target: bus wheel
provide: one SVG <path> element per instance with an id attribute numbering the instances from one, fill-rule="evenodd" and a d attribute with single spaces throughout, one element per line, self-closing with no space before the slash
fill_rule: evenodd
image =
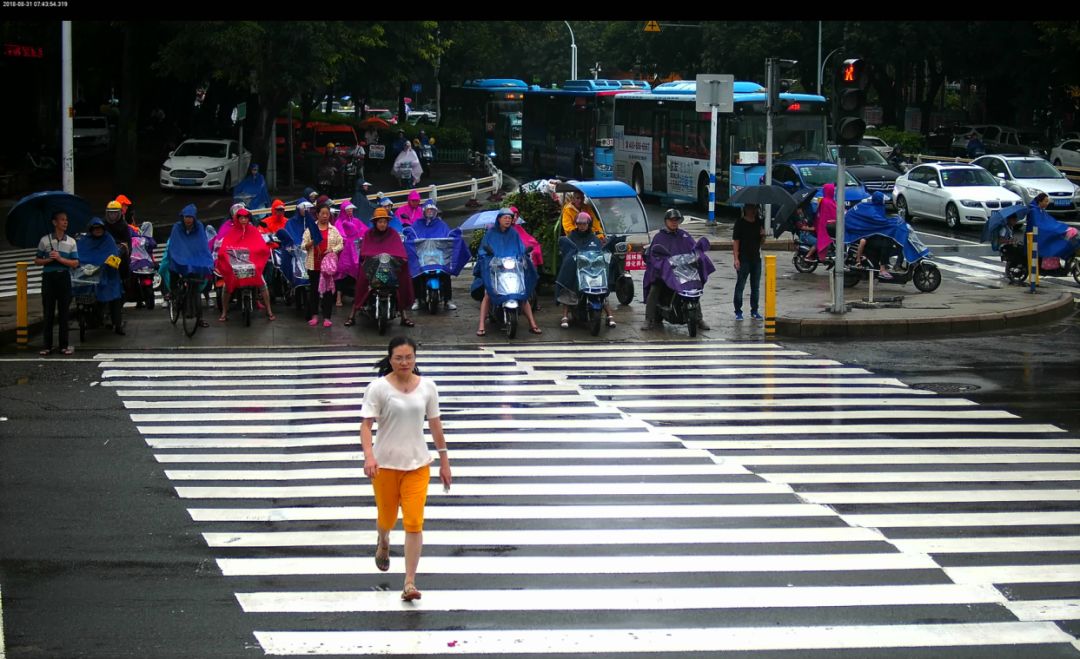
<path id="1" fill-rule="evenodd" d="M 632 177 L 632 186 L 639 197 L 644 194 L 644 189 L 643 174 L 640 165 L 635 165 Z"/>
<path id="2" fill-rule="evenodd" d="M 708 176 L 704 173 L 699 176 L 697 193 L 698 205 L 703 212 L 707 212 L 709 207 L 708 188 Z"/>

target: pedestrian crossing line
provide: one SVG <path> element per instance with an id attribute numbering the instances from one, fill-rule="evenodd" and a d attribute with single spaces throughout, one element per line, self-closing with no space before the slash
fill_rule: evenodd
<path id="1" fill-rule="evenodd" d="M 1080 511 L 1024 511 L 1016 512 L 905 514 L 894 513 L 882 514 L 842 514 L 841 517 L 848 523 L 854 526 L 873 528 L 923 528 L 956 527 L 1030 526 L 1049 525 L 1080 525 Z"/>
<path id="2" fill-rule="evenodd" d="M 531 506 L 501 505 L 496 507 L 441 505 L 427 507 L 424 519 L 431 520 L 524 520 L 547 519 L 563 520 L 576 519 L 692 519 L 806 517 L 835 517 L 836 513 L 830 509 L 816 504 L 794 503 L 712 505 L 714 504 L 568 505 L 548 504 Z M 296 508 L 189 508 L 188 512 L 195 522 L 271 522 L 353 520 L 371 521 L 377 514 L 375 506 L 353 506 L 343 507 L 321 506 Z"/>
<path id="3" fill-rule="evenodd" d="M 703 368 L 690 371 L 696 376 L 731 376 L 762 375 L 813 374 L 817 383 L 827 376 L 865 375 L 866 371 L 860 368 L 796 365 L 786 365 L 727 368 Z M 659 378 L 660 382 L 674 381 L 681 384 L 679 380 L 687 375 L 686 364 L 679 364 L 679 371 L 673 371 L 669 365 L 654 369 L 627 369 L 615 370 L 621 378 L 612 381 L 618 383 L 635 382 L 644 376 Z M 594 384 L 596 376 L 612 375 L 612 370 L 608 369 L 593 368 L 589 366 L 579 364 L 566 377 L 567 381 L 586 380 Z"/>
<path id="4" fill-rule="evenodd" d="M 710 453 L 690 451 L 684 448 L 634 449 L 620 448 L 616 457 L 610 449 L 570 449 L 561 447 L 556 449 L 472 449 L 455 448 L 454 455 L 455 464 L 477 460 L 553 460 L 557 459 L 574 460 L 607 459 L 631 459 L 652 460 L 668 458 L 712 458 Z M 191 463 L 265 463 L 362 462 L 364 454 L 360 451 L 338 452 L 327 451 L 308 453 L 214 453 L 154 454 L 158 462 L 166 464 Z"/>
<path id="5" fill-rule="evenodd" d="M 835 554 L 684 555 L 641 556 L 554 556 L 424 556 L 424 571 L 428 573 L 454 575 L 591 574 L 632 574 L 772 572 L 779 568 L 792 572 L 814 571 L 911 570 L 940 569 L 928 556 L 896 553 L 850 554 L 846 553 L 839 557 Z M 378 570 L 367 552 L 363 556 L 331 557 L 249 558 L 217 558 L 216 562 L 224 576 L 346 575 L 377 574 Z M 390 573 L 403 573 L 402 561 L 391 561 Z"/>
<path id="6" fill-rule="evenodd" d="M 873 465 L 877 464 L 920 465 L 1002 464 L 1073 463 L 1080 462 L 1080 453 L 1047 453 L 923 454 L 904 453 L 848 455 L 772 455 L 732 454 L 724 453 L 723 458 L 728 461 L 749 466 L 800 465 Z"/>
<path id="7" fill-rule="evenodd" d="M 820 607 L 889 606 L 943 604 L 1007 604 L 1006 598 L 993 587 L 980 585 L 928 584 L 922 585 L 869 586 L 721 587 L 678 588 L 621 588 L 616 591 L 601 589 L 538 589 L 514 591 L 514 597 L 507 598 L 505 590 L 441 590 L 438 597 L 403 604 L 397 592 L 372 591 L 264 592 L 237 593 L 236 598 L 246 613 L 381 612 L 398 610 L 447 611 L 480 609 L 490 611 L 628 611 L 794 607 Z M 1049 618 L 1030 617 L 1028 621 L 1053 620 Z M 1075 613 L 1080 616 L 1080 605 Z"/>
<path id="8" fill-rule="evenodd" d="M 902 551 L 932 554 L 957 553 L 992 553 L 1019 552 L 1029 554 L 1035 552 L 1071 552 L 1080 551 L 1080 536 L 1021 536 L 1017 537 L 942 538 L 914 539 L 893 539 L 892 544 Z"/>
<path id="9" fill-rule="evenodd" d="M 1008 489 L 956 490 L 942 489 L 919 491 L 892 490 L 888 491 L 849 491 L 833 492 L 811 491 L 797 491 L 800 498 L 808 502 L 826 505 L 881 504 L 937 503 L 1030 502 L 1080 501 L 1080 489 L 1043 489 Z"/>
<path id="10" fill-rule="evenodd" d="M 869 425 L 865 424 L 831 425 L 826 426 L 811 424 L 787 425 L 763 425 L 731 427 L 719 426 L 664 426 L 665 430 L 676 436 L 689 435 L 785 435 L 800 436 L 810 434 L 837 434 L 880 435 L 897 433 L 906 434 L 927 434 L 941 432 L 996 433 L 1038 433 L 1065 432 L 1055 427 L 1044 424 L 1007 424 L 940 423 L 936 424 L 907 424 Z M 695 441 L 691 446 L 695 448 L 705 448 Z M 790 418 L 787 414 L 783 418 Z"/>
<path id="11" fill-rule="evenodd" d="M 658 342 L 626 343 L 610 343 L 603 346 L 603 351 L 626 351 L 643 352 L 679 350 L 685 355 L 712 354 L 718 350 L 759 350 L 766 351 L 785 350 L 783 345 L 772 343 L 734 343 L 725 341 L 703 342 L 699 341 L 682 343 L 671 341 L 656 341 Z M 559 351 L 581 356 L 583 348 L 581 344 L 559 344 L 511 344 L 495 347 L 490 346 L 484 349 L 494 353 L 511 355 L 517 358 L 536 358 Z"/>
<path id="12" fill-rule="evenodd" d="M 166 425 L 156 426 L 141 425 L 136 427 L 143 435 L 186 435 L 196 433 L 220 435 L 225 434 L 233 434 L 241 431 L 245 434 L 287 434 L 299 432 L 312 433 L 357 432 L 360 424 L 356 421 L 339 423 L 300 423 L 289 425 L 256 425 L 250 424 L 231 426 L 220 425 L 207 427 Z M 450 431 L 482 428 L 512 430 L 519 428 L 523 425 L 521 421 L 510 419 L 501 419 L 486 421 L 468 421 L 443 418 L 444 430 Z M 574 426 L 578 428 L 605 428 L 614 431 L 621 429 L 624 420 L 600 419 L 574 419 Z M 530 419 L 527 424 L 533 428 L 553 429 L 565 427 L 566 423 L 565 419 Z"/>
<path id="13" fill-rule="evenodd" d="M 374 374 L 370 376 L 333 377 L 319 380 L 281 377 L 267 380 L 216 379 L 212 381 L 218 396 L 226 397 L 234 395 L 252 397 L 252 387 L 261 387 L 260 394 L 272 395 L 281 394 L 299 397 L 296 389 L 302 387 L 304 395 L 315 394 L 316 386 L 310 393 L 308 387 L 315 383 L 323 385 L 336 385 L 332 389 L 339 389 L 345 393 L 360 391 L 375 378 Z M 160 381 L 152 380 L 135 380 L 101 381 L 101 387 L 131 387 L 135 395 L 158 396 L 157 390 L 168 392 L 182 391 L 191 396 L 214 396 L 215 389 L 207 387 L 211 383 L 204 379 L 194 380 L 181 379 Z M 498 380 L 505 383 L 506 392 L 546 390 L 573 385 L 557 384 L 551 378 L 526 375 L 501 375 Z M 481 391 L 499 391 L 488 385 L 453 384 L 475 382 L 475 376 L 438 376 L 440 392 Z M 169 389 L 172 387 L 187 387 L 187 389 Z M 349 385 L 353 386 L 342 388 L 338 385 Z M 450 383 L 443 385 L 444 380 Z"/>
<path id="14" fill-rule="evenodd" d="M 175 370 L 159 369 L 148 372 L 145 368 L 140 370 L 106 371 L 104 377 L 115 378 L 134 377 L 167 378 L 179 376 L 203 378 L 209 379 L 232 376 L 231 373 L 215 369 L 179 369 Z M 520 368 L 511 364 L 492 364 L 480 367 L 477 372 L 493 377 L 507 375 L 520 375 Z M 311 376 L 334 375 L 340 374 L 347 375 L 356 373 L 358 366 L 341 366 L 339 367 L 327 367 L 305 368 L 304 375 Z M 247 378 L 274 378 L 282 372 L 280 368 L 244 370 Z M 442 378 L 439 367 L 425 369 L 425 373 Z M 476 376 L 449 376 L 451 380 L 477 377 Z M 367 381 L 371 381 L 379 377 L 373 371 Z"/>
<path id="15" fill-rule="evenodd" d="M 373 365 L 386 354 L 379 356 L 347 358 L 340 354 L 335 358 L 328 358 L 295 359 L 269 360 L 265 359 L 244 361 L 236 364 L 246 369 L 262 368 L 283 369 L 317 366 L 321 367 L 338 366 L 351 366 L 357 369 L 365 369 L 374 377 L 378 376 Z M 451 365 L 461 365 L 479 369 L 487 369 L 495 365 L 521 369 L 512 359 L 500 357 L 489 357 L 479 354 L 465 359 L 458 357 L 434 357 L 429 360 L 425 354 L 425 365 L 444 367 Z M 147 364 L 157 371 L 167 371 L 171 369 L 180 369 L 184 371 L 203 369 L 216 369 L 220 359 L 208 356 L 203 360 L 186 360 L 180 361 L 164 359 Z M 107 366 L 118 362 L 110 362 Z"/>
<path id="16" fill-rule="evenodd" d="M 511 396 L 494 394 L 467 396 L 445 396 L 440 394 L 440 407 L 447 407 L 453 405 L 482 405 L 485 410 L 502 406 L 512 406 L 516 410 L 524 410 L 534 406 L 550 404 L 587 403 L 590 407 L 595 405 L 594 399 L 579 394 L 551 395 L 540 394 Z M 260 409 L 277 408 L 303 409 L 308 408 L 339 408 L 342 412 L 349 411 L 359 413 L 362 403 L 362 396 L 347 398 L 311 398 L 306 391 L 304 398 L 298 398 L 294 395 L 288 398 L 268 398 L 260 395 L 257 405 Z M 186 400 L 170 401 L 169 406 L 173 408 L 186 409 L 227 409 L 231 408 L 250 409 L 254 406 L 250 398 L 243 400 Z M 132 410 L 149 409 L 160 409 L 161 401 L 137 400 L 125 402 L 125 407 Z"/>
<path id="17" fill-rule="evenodd" d="M 623 361 L 605 360 L 601 363 L 582 363 L 580 356 L 576 359 L 561 361 L 547 361 L 537 360 L 531 365 L 534 373 L 540 374 L 547 371 L 572 369 L 576 373 L 607 373 L 613 371 L 622 372 L 626 371 L 633 372 L 643 369 L 649 371 L 658 366 L 656 361 L 645 360 Z M 680 369 L 695 369 L 711 366 L 754 366 L 787 365 L 803 368 L 842 366 L 838 361 L 825 359 L 780 359 L 771 355 L 763 357 L 750 357 L 735 359 L 704 359 L 684 360 L 679 363 Z M 664 369 L 671 368 L 661 363 Z"/>
<path id="18" fill-rule="evenodd" d="M 841 543 L 869 542 L 886 543 L 885 536 L 869 529 L 846 527 L 826 527 L 822 528 L 801 528 L 794 534 L 790 528 L 749 528 L 727 529 L 705 528 L 666 528 L 661 535 L 650 529 L 554 530 L 480 530 L 476 531 L 424 530 L 424 544 L 434 546 L 580 546 L 731 543 L 736 544 L 759 544 L 787 542 L 806 543 L 836 542 Z M 374 546 L 378 540 L 376 530 L 367 531 L 237 532 L 202 533 L 209 547 L 279 547 Z M 391 531 L 391 543 L 400 546 L 404 539 L 404 532 Z"/>
<path id="19" fill-rule="evenodd" d="M 439 501 L 448 496 L 602 496 L 607 495 L 630 496 L 665 495 L 733 495 L 790 494 L 791 490 L 786 485 L 757 482 L 677 482 L 612 483 L 608 482 L 588 483 L 454 483 L 452 495 L 443 494 L 441 488 L 431 487 L 428 494 L 428 502 Z M 370 483 L 359 485 L 287 486 L 276 487 L 264 486 L 231 487 L 219 486 L 175 486 L 178 497 L 185 499 L 284 499 L 372 497 Z"/>
<path id="20" fill-rule="evenodd" d="M 1048 565 L 998 565 L 982 567 L 946 567 L 942 568 L 952 581 L 958 584 L 971 584 L 988 583 L 1001 584 L 1024 583 L 1064 583 L 1080 582 L 1080 564 L 1050 564 Z"/>
<path id="21" fill-rule="evenodd" d="M 368 350 L 347 348 L 328 350 L 313 349 L 309 350 L 280 347 L 269 353 L 265 350 L 246 351 L 230 349 L 223 349 L 219 351 L 208 351 L 204 348 L 179 351 L 169 358 L 177 358 L 177 365 L 186 365 L 189 360 L 196 363 L 207 362 L 211 365 L 221 366 L 223 361 L 240 366 L 246 366 L 251 361 L 266 361 L 272 355 L 274 365 L 300 368 L 327 359 L 371 360 L 362 364 L 374 371 L 374 363 L 387 355 L 385 349 Z M 505 358 L 485 352 L 478 348 L 453 350 L 433 349 L 423 351 L 424 362 L 512 362 L 513 358 Z M 133 353 L 96 353 L 94 357 L 106 366 L 129 363 L 148 362 L 153 365 L 162 360 L 161 352 Z"/>
<path id="22" fill-rule="evenodd" d="M 295 436 L 268 438 L 240 436 L 207 438 L 182 435 L 178 437 L 162 436 L 147 437 L 146 441 L 149 447 L 156 450 L 177 449 L 246 449 L 291 448 L 329 446 L 360 446 L 358 424 L 352 433 L 337 436 L 317 434 L 313 437 L 299 437 Z M 457 432 L 455 436 L 455 444 L 564 444 L 568 441 L 566 433 L 521 432 L 473 433 Z M 632 444 L 677 445 L 677 440 L 664 439 L 647 432 L 647 428 L 626 428 L 615 431 L 574 433 L 572 442 L 583 445 Z"/>
<path id="23" fill-rule="evenodd" d="M 883 408 L 898 407 L 976 407 L 976 403 L 965 399 L 932 397 L 868 398 L 856 398 L 844 395 L 772 399 L 764 403 L 755 399 L 713 398 L 697 397 L 691 400 L 628 399 L 615 401 L 608 401 L 620 408 L 635 410 L 639 408 L 692 409 L 717 409 L 747 407 L 879 407 Z M 671 413 L 679 418 L 696 418 L 693 411 Z M 655 418 L 647 412 L 633 411 L 643 418 Z"/>
<path id="24" fill-rule="evenodd" d="M 689 403 L 675 397 L 686 396 L 702 400 L 717 401 L 750 399 L 755 400 L 764 393 L 770 396 L 769 401 L 781 400 L 788 396 L 801 396 L 826 399 L 833 396 L 843 396 L 849 399 L 853 396 L 887 395 L 896 397 L 938 399 L 934 392 L 899 387 L 871 386 L 844 386 L 821 385 L 817 386 L 763 386 L 709 387 L 674 389 L 625 389 L 608 392 L 583 386 L 581 388 L 593 392 L 596 398 L 622 407 L 639 399 L 647 399 L 657 404 L 670 405 Z M 965 400 L 949 398 L 944 400 Z"/>
<path id="25" fill-rule="evenodd" d="M 256 632 L 256 638 L 267 654 L 318 654 L 331 655 L 376 653 L 389 655 L 504 654 L 511 648 L 515 654 L 563 653 L 601 653 L 608 655 L 654 652 L 705 652 L 863 649 L 1019 645 L 1023 644 L 1068 643 L 1072 638 L 1052 623 L 1036 622 L 977 623 L 897 625 L 770 627 L 766 634 L 758 627 L 587 629 L 474 631 L 468 630 L 439 631 L 429 630 L 355 632 L 338 631 Z"/>
<path id="26" fill-rule="evenodd" d="M 150 408 L 159 408 L 166 404 L 171 407 L 182 407 L 193 401 L 173 401 L 145 400 L 160 398 L 245 398 L 250 406 L 251 391 L 172 389 L 117 389 L 117 393 L 131 409 Z M 453 398 L 442 394 L 468 393 L 476 394 L 475 398 L 487 400 L 510 399 L 533 400 L 529 393 L 552 393 L 565 392 L 565 395 L 581 397 L 580 389 L 571 385 L 551 383 L 507 386 L 469 385 L 439 385 L 440 401 Z M 304 387 L 304 401 L 319 400 L 318 396 L 333 396 L 346 395 L 352 397 L 346 400 L 362 400 L 362 394 L 356 386 L 338 387 Z M 277 389 L 267 386 L 260 391 L 259 400 L 260 405 L 270 402 L 283 401 L 300 401 L 296 391 L 286 384 Z M 135 396 L 141 396 L 144 400 L 130 400 Z M 155 383 L 163 386 L 168 383 Z M 281 395 L 285 398 L 274 398 Z"/>
<path id="27" fill-rule="evenodd" d="M 679 387 L 698 384 L 704 392 L 735 386 L 742 389 L 744 384 L 751 394 L 754 386 L 762 386 L 779 394 L 800 385 L 813 385 L 849 389 L 854 392 L 873 386 L 892 387 L 911 390 L 898 379 L 867 376 L 863 370 L 858 373 L 844 374 L 844 377 L 827 377 L 817 374 L 800 374 L 796 376 L 785 374 L 783 378 L 735 376 L 721 378 L 717 377 L 671 378 L 656 379 L 644 378 L 626 378 L 606 379 L 598 377 L 576 383 L 583 391 L 594 392 L 597 396 L 618 395 L 623 392 L 644 392 L 648 395 L 673 395 L 687 390 Z M 935 396 L 934 392 L 924 392 Z M 689 395 L 694 395 L 692 389 Z"/>
<path id="28" fill-rule="evenodd" d="M 758 475 L 771 482 L 794 484 L 823 483 L 920 483 L 1010 482 L 1071 481 L 1080 480 L 1080 471 L 1063 469 L 1059 470 L 1048 469 L 1043 471 L 954 471 L 950 472 L 936 471 L 892 472 L 869 473 L 863 472 L 818 472 L 810 473 L 764 472 Z"/>
<path id="29" fill-rule="evenodd" d="M 714 451 L 731 450 L 788 450 L 851 449 L 868 449 L 958 448 L 962 449 L 1025 448 L 1031 449 L 1046 448 L 1080 448 L 1080 439 L 1060 439 L 1055 437 L 1046 439 L 1012 438 L 1008 439 L 988 438 L 960 439 L 946 438 L 936 439 L 900 439 L 896 438 L 874 439 L 853 439 L 843 438 L 837 439 L 803 440 L 683 440 L 688 447 Z"/>
<path id="30" fill-rule="evenodd" d="M 1003 265 L 997 257 L 992 257 L 997 265 L 992 265 L 988 260 L 982 259 L 974 259 L 965 257 L 953 256 L 941 256 L 935 258 L 935 262 L 939 264 L 944 261 L 972 267 L 979 271 L 1004 277 L 1004 270 Z"/>
<path id="31" fill-rule="evenodd" d="M 195 421 L 218 422 L 265 421 L 296 421 L 340 418 L 344 416 L 359 419 L 361 410 L 360 403 L 333 409 L 313 409 L 305 405 L 293 406 L 292 411 L 239 412 L 132 413 L 132 420 L 138 423 L 187 423 Z M 620 413 L 611 409 L 592 407 L 560 407 L 542 408 L 486 406 L 456 409 L 441 405 L 441 417 L 444 423 L 449 423 L 456 417 L 489 414 L 512 414 L 519 417 L 546 416 L 613 417 Z"/>
<path id="32" fill-rule="evenodd" d="M 1055 600 L 1006 601 L 1005 605 L 1020 621 L 1044 621 L 1067 620 L 1080 620 L 1080 599 L 1059 599 Z M 263 604 L 269 602 L 254 600 L 253 605 Z"/>
<path id="33" fill-rule="evenodd" d="M 828 420 L 901 419 L 943 419 L 947 420 L 968 419 L 1012 419 L 1019 418 L 1008 412 L 997 410 L 945 410 L 923 409 L 916 410 L 898 409 L 877 409 L 873 410 L 843 410 L 815 411 L 805 410 L 798 413 L 799 417 L 805 421 Z M 791 418 L 787 411 L 773 412 L 692 412 L 688 411 L 670 412 L 654 412 L 636 411 L 633 416 L 649 422 L 704 421 L 766 421 Z M 751 428 L 742 428 L 747 434 L 751 434 L 757 429 Z"/>
<path id="34" fill-rule="evenodd" d="M 743 467 L 709 462 L 701 464 L 669 465 L 642 464 L 630 465 L 586 464 L 512 466 L 510 465 L 482 466 L 454 465 L 454 475 L 458 478 L 487 477 L 542 477 L 547 476 L 578 477 L 683 476 L 749 474 Z M 363 467 L 352 468 L 278 469 L 191 470 L 165 470 L 166 476 L 171 480 L 183 481 L 292 480 L 365 479 Z M 438 478 L 439 468 L 437 464 L 430 469 L 433 478 Z"/>

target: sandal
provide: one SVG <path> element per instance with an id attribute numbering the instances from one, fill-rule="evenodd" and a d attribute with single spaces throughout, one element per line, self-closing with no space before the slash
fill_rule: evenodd
<path id="1" fill-rule="evenodd" d="M 227 316 L 223 315 L 218 318 L 218 322 L 227 322 L 228 319 Z"/>
<path id="2" fill-rule="evenodd" d="M 404 601 L 412 601 L 421 599 L 421 592 L 416 588 L 414 583 L 408 581 L 404 586 L 401 598 Z"/>
<path id="3" fill-rule="evenodd" d="M 355 322 L 353 318 L 349 317 L 343 324 L 345 327 L 349 327 L 353 326 Z"/>
<path id="4" fill-rule="evenodd" d="M 415 327 L 415 323 L 412 319 L 404 318 L 403 318 L 401 322 L 401 325 L 407 327 Z"/>
<path id="5" fill-rule="evenodd" d="M 267 313 L 267 320 L 270 321 L 275 321 L 277 316 L 271 313 Z"/>
<path id="6" fill-rule="evenodd" d="M 73 346 L 69 346 L 61 350 L 61 354 L 69 356 L 73 354 L 74 354 L 75 350 Z"/>
<path id="7" fill-rule="evenodd" d="M 390 564 L 389 544 L 385 545 L 377 544 L 375 555 L 375 562 L 376 566 L 380 571 L 385 572 L 389 570 Z M 380 551 L 385 547 L 385 554 L 381 554 Z"/>
<path id="8" fill-rule="evenodd" d="M 608 328 L 612 328 L 616 327 L 616 323 L 613 317 L 614 316 L 608 315 L 607 318 L 607 326 Z"/>
<path id="9" fill-rule="evenodd" d="M 567 316 L 563 316 L 560 320 L 560 327 L 563 329 L 568 329 L 569 327 L 569 320 Z"/>
<path id="10" fill-rule="evenodd" d="M 43 349 L 39 351 L 39 356 L 46 356 L 50 355 L 53 351 L 52 349 Z"/>
<path id="11" fill-rule="evenodd" d="M 542 334 L 542 330 L 537 326 L 533 326 L 529 328 L 530 333 L 537 335 L 538 335 Z"/>
<path id="12" fill-rule="evenodd" d="M 475 332 L 477 336 L 482 337 L 486 335 L 486 330 L 484 329 L 479 329 Z"/>

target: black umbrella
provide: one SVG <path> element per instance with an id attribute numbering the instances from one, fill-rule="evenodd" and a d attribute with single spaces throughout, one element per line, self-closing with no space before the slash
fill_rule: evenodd
<path id="1" fill-rule="evenodd" d="M 80 197 L 61 191 L 45 191 L 31 194 L 20 199 L 9 212 L 6 219 L 6 238 L 15 247 L 36 247 L 43 236 L 53 232 L 52 215 L 55 211 L 64 211 L 69 218 L 68 234 L 73 235 L 85 230 L 91 218 L 92 212 L 88 203 Z"/>
<path id="2" fill-rule="evenodd" d="M 781 206 L 788 205 L 794 208 L 797 203 L 790 193 L 780 186 L 772 185 L 759 185 L 757 186 L 749 186 L 741 189 L 729 198 L 729 204 L 748 204 Z"/>

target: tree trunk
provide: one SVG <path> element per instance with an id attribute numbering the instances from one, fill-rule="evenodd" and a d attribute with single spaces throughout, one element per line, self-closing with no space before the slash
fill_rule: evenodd
<path id="1" fill-rule="evenodd" d="M 131 22 L 125 22 L 122 27 L 123 35 L 123 59 L 121 75 L 120 112 L 117 136 L 118 140 L 115 165 L 117 191 L 130 195 L 134 194 L 136 174 L 138 170 L 137 133 L 137 121 L 140 98 L 138 91 L 138 73 L 137 68 L 142 60 L 136 56 L 137 46 L 135 42 L 137 38 L 136 25 Z"/>

